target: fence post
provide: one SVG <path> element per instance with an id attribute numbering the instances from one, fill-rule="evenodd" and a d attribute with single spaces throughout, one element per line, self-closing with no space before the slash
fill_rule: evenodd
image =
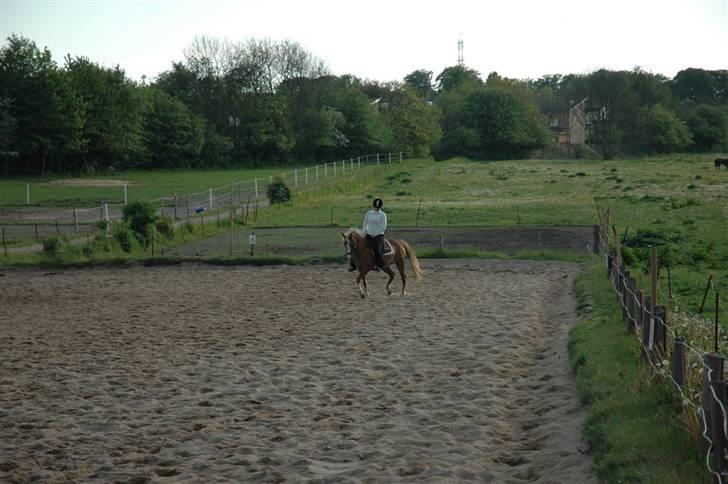
<path id="1" fill-rule="evenodd" d="M 327 178 L 328 164 L 326 161 L 324 164 L 324 178 Z"/>
<path id="2" fill-rule="evenodd" d="M 402 152 L 399 152 L 399 162 L 401 165 L 402 159 Z"/>
<path id="3" fill-rule="evenodd" d="M 26 184 L 26 204 L 29 205 L 30 205 L 30 185 L 28 184 Z"/>
<path id="4" fill-rule="evenodd" d="M 377 165 L 379 168 L 380 162 L 380 158 L 379 153 L 376 154 L 377 161 Z"/>
<path id="5" fill-rule="evenodd" d="M 294 169 L 294 187 L 297 187 L 298 185 L 297 169 Z"/>
<path id="6" fill-rule="evenodd" d="M 212 188 L 210 188 L 209 191 L 209 210 L 212 210 L 213 206 L 213 201 Z"/>
<path id="7" fill-rule="evenodd" d="M 359 156 L 357 158 L 357 162 L 358 168 L 360 171 L 361 167 L 361 157 Z"/>
<path id="8" fill-rule="evenodd" d="M 127 205 L 128 203 L 128 189 L 126 183 L 124 186 L 124 205 Z"/>
<path id="9" fill-rule="evenodd" d="M 350 160 L 350 171 L 353 172 L 354 170 L 354 162 L 352 157 Z"/>
<path id="10" fill-rule="evenodd" d="M 34 225 L 35 237 L 36 242 L 38 239 L 38 226 L 36 222 Z"/>
<path id="11" fill-rule="evenodd" d="M 654 318 L 655 322 L 654 327 L 654 341 L 655 347 L 659 350 L 658 354 L 663 358 L 666 354 L 666 320 L 666 310 L 665 306 L 654 306 Z"/>
<path id="12" fill-rule="evenodd" d="M 255 178 L 254 181 L 255 197 L 257 201 L 259 195 L 258 192 L 258 185 L 257 178 Z M 242 197 L 241 199 L 241 204 L 242 202 Z"/>
<path id="13" fill-rule="evenodd" d="M 190 216 L 190 197 L 189 192 L 186 196 L 186 218 L 189 218 Z"/>
<path id="14" fill-rule="evenodd" d="M 73 209 L 74 225 L 75 229 L 75 233 L 77 236 L 79 232 L 78 217 L 77 212 L 77 208 L 74 207 Z"/>
<path id="15" fill-rule="evenodd" d="M 319 179 L 319 167 L 317 163 L 315 166 L 315 178 L 317 182 Z"/>
<path id="16" fill-rule="evenodd" d="M 624 264 L 621 269 L 620 286 L 621 301 L 623 317 L 624 321 L 629 321 L 628 306 L 627 307 L 628 297 L 628 290 L 627 285 L 630 274 L 629 271 L 625 270 Z"/>
<path id="17" fill-rule="evenodd" d="M 334 176 L 336 176 L 337 172 L 337 166 L 335 160 L 333 163 L 332 161 L 334 172 Z"/>
<path id="18" fill-rule="evenodd" d="M 3 226 L 2 231 L 2 242 L 4 250 L 4 255 L 7 257 L 8 254 L 6 241 L 5 236 L 5 229 Z"/>
<path id="19" fill-rule="evenodd" d="M 684 340 L 680 337 L 676 337 L 673 342 L 673 346 L 671 366 L 671 371 L 674 388 L 673 399 L 676 404 L 681 404 L 681 396 L 685 382 L 686 365 Z"/>
<path id="20" fill-rule="evenodd" d="M 711 383 L 717 381 L 722 381 L 724 361 L 723 356 L 713 353 L 704 353 L 703 358 L 702 393 L 699 412 L 701 413 L 703 418 L 698 420 L 702 434 L 710 435 L 712 427 L 711 403 L 712 399 Z M 706 455 L 709 449 L 709 444 L 705 439 L 701 439 L 703 446 L 703 455 Z"/>
<path id="21" fill-rule="evenodd" d="M 636 292 L 636 306 L 634 312 L 635 316 L 635 320 L 632 329 L 633 334 L 638 328 L 641 330 L 643 322 L 644 310 L 643 312 L 644 303 L 644 299 L 643 292 L 640 290 Z M 636 282 L 635 285 L 636 288 Z"/>
<path id="22" fill-rule="evenodd" d="M 651 311 L 651 298 L 647 295 L 644 299 L 642 321 L 642 341 L 644 356 L 648 359 L 650 359 L 651 344 L 653 337 L 652 333 L 653 325 Z"/>
<path id="23" fill-rule="evenodd" d="M 58 220 L 56 218 L 55 222 L 56 230 L 57 235 L 60 235 L 60 232 Z"/>
<path id="24" fill-rule="evenodd" d="M 391 153 L 388 153 L 388 164 L 391 165 Z"/>
<path id="25" fill-rule="evenodd" d="M 178 220 L 177 206 L 178 206 L 178 199 L 176 193 L 174 195 L 174 219 L 177 220 Z"/>
<path id="26" fill-rule="evenodd" d="M 307 186 L 308 182 L 308 167 L 306 167 L 305 170 L 305 183 Z"/>
<path id="27" fill-rule="evenodd" d="M 600 235 L 600 229 L 599 225 L 594 225 L 593 228 L 593 253 L 596 254 L 600 254 L 600 248 L 601 244 Z"/>
<path id="28" fill-rule="evenodd" d="M 711 384 L 711 403 L 710 407 L 711 417 L 711 438 L 713 445 L 714 471 L 723 476 L 727 466 L 725 457 L 726 447 L 726 437 L 724 429 L 724 422 L 727 417 L 724 411 L 727 407 L 728 400 L 726 397 L 726 384 L 722 381 L 713 381 Z"/>
<path id="29" fill-rule="evenodd" d="M 613 264 L 613 258 L 611 254 L 611 253 L 607 255 L 607 276 L 610 280 L 612 275 L 612 273 L 611 275 Z"/>

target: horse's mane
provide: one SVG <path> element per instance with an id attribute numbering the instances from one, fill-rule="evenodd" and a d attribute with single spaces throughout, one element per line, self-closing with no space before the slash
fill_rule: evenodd
<path id="1" fill-rule="evenodd" d="M 347 239 L 351 237 L 352 234 L 355 234 L 359 236 L 359 237 L 363 237 L 363 234 L 361 230 L 353 227 L 344 232 L 344 234 Z"/>

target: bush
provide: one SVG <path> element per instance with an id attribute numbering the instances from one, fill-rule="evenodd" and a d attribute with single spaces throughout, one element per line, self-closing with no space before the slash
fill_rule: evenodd
<path id="1" fill-rule="evenodd" d="M 125 206 L 123 212 L 123 221 L 127 224 L 134 234 L 138 241 L 147 246 L 150 240 L 150 234 L 153 224 L 157 221 L 156 209 L 152 204 L 140 201 L 131 203 Z"/>
<path id="2" fill-rule="evenodd" d="M 156 230 L 164 239 L 169 240 L 173 238 L 175 233 L 175 224 L 173 219 L 167 215 L 162 214 L 158 219 L 155 224 Z"/>
<path id="3" fill-rule="evenodd" d="M 267 190 L 267 196 L 271 204 L 278 204 L 287 202 L 291 200 L 291 194 L 290 190 L 282 178 L 278 177 L 273 179 L 272 183 L 268 185 Z"/>
<path id="4" fill-rule="evenodd" d="M 139 247 L 139 241 L 127 222 L 122 222 L 114 225 L 112 235 L 113 239 L 117 241 L 123 251 L 128 253 Z"/>
<path id="5" fill-rule="evenodd" d="M 63 236 L 53 236 L 43 239 L 43 253 L 56 257 L 61 256 L 66 248 L 70 245 L 67 238 Z"/>

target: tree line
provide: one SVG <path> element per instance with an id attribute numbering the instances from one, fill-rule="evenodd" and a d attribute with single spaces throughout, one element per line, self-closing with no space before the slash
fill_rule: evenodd
<path id="1" fill-rule="evenodd" d="M 121 67 L 106 68 L 84 57 L 67 56 L 61 66 L 54 61 L 49 50 L 24 37 L 12 34 L 0 49 L 0 173 L 5 176 L 143 169 L 234 167 L 330 160 L 376 151 L 402 151 L 414 156 L 466 156 L 478 159 L 518 158 L 554 144 L 542 112 L 584 100 L 589 114 L 589 141 L 606 159 L 617 155 L 690 150 L 724 150 L 728 142 L 728 71 L 683 70 L 672 79 L 638 69 L 630 71 L 601 70 L 583 75 L 550 75 L 534 80 L 507 79 L 491 72 L 484 81 L 479 72 L 462 65 L 447 67 L 434 80 L 432 71 L 416 70 L 397 82 L 381 82 L 331 74 L 325 63 L 295 42 L 251 39 L 235 43 L 210 37 L 196 37 L 184 53 L 184 58 L 149 83 L 130 80 Z"/>

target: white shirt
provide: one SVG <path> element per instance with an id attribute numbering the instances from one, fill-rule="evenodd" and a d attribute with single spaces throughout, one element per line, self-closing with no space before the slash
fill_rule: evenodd
<path id="1" fill-rule="evenodd" d="M 370 210 L 366 213 L 363 225 L 363 231 L 365 235 L 377 236 L 378 235 L 383 235 L 387 227 L 387 218 L 385 213 L 380 210 Z"/>

